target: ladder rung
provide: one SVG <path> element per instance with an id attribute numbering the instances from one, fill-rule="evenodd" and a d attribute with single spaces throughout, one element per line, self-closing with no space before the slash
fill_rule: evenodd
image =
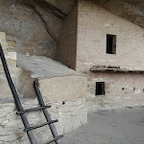
<path id="1" fill-rule="evenodd" d="M 62 135 L 60 135 L 56 137 L 48 142 L 46 143 L 49 144 L 53 142 L 56 141 L 64 136 Z"/>
<path id="2" fill-rule="evenodd" d="M 32 130 L 35 129 L 42 127 L 46 125 L 49 125 L 53 123 L 58 122 L 58 120 L 53 120 L 48 122 L 35 126 L 34 126 L 24 129 L 24 132 L 27 132 Z"/>
<path id="3" fill-rule="evenodd" d="M 36 111 L 42 110 L 47 108 L 51 108 L 51 106 L 45 106 L 43 107 L 39 107 L 28 109 L 21 111 L 16 112 L 17 116 L 18 115 L 25 113 Z"/>

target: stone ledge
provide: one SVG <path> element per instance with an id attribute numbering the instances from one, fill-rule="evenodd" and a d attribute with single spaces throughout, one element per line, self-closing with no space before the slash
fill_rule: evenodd
<path id="1" fill-rule="evenodd" d="M 127 68 L 129 67 L 121 68 L 119 67 L 121 66 L 110 66 L 96 65 L 98 66 L 94 66 L 89 70 L 92 72 L 104 72 L 108 73 L 106 72 L 120 73 L 144 73 L 144 70 L 137 69 Z"/>

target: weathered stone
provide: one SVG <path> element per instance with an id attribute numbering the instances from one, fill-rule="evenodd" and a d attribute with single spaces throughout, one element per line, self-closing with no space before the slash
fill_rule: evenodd
<path id="1" fill-rule="evenodd" d="M 101 5 L 105 8 L 107 9 L 114 14 L 126 19 L 144 28 L 144 19 L 143 21 L 144 13 L 143 11 L 144 7 L 144 2 L 140 0 L 102 0 L 104 1 L 100 0 L 96 0 L 95 2 Z"/>
<path id="2" fill-rule="evenodd" d="M 87 115 L 86 102 L 84 98 L 80 99 L 76 100 L 78 101 L 65 102 L 65 104 L 60 103 L 62 102 L 52 104 L 52 107 L 49 111 L 51 115 L 52 119 L 57 119 L 60 121 L 55 125 L 58 131 L 58 134 L 62 134 L 73 130 L 77 128 L 83 124 L 87 122 Z M 16 112 L 15 107 L 13 102 L 5 102 L 6 103 L 0 104 L 1 109 L 0 110 L 1 115 L 0 116 L 1 121 L 0 122 L 0 133 L 1 137 L 0 142 L 2 144 L 10 143 L 15 144 L 28 144 L 29 142 L 26 133 L 23 132 L 24 127 L 20 118 L 20 117 L 15 114 Z M 33 131 L 34 132 L 38 143 L 45 142 L 51 139 L 51 133 L 49 128 L 48 127 L 44 127 Z M 43 112 L 37 112 L 33 113 L 27 114 L 30 124 L 33 125 L 39 124 L 45 122 L 45 119 L 42 113 Z M 38 103 L 36 99 L 21 99 L 23 105 L 25 109 L 27 109 L 31 107 L 36 107 Z"/>
<path id="3" fill-rule="evenodd" d="M 55 53 L 57 46 L 54 39 L 58 41 L 63 21 L 54 14 L 55 9 L 51 11 L 50 7 L 47 6 L 43 8 L 43 5 L 40 4 L 38 0 L 29 0 L 31 1 L 26 0 L 25 2 L 21 0 L 1 0 L 0 5 L 1 10 L 0 15 L 1 19 L 0 26 L 0 30 L 6 32 L 7 35 L 13 39 L 17 41 L 16 46 L 17 46 L 17 50 L 22 53 L 29 53 L 31 56 L 32 54 L 39 55 L 44 55 L 48 57 L 54 58 L 55 57 Z M 94 1 L 95 3 L 99 3 L 113 13 L 131 21 L 143 27 L 143 1 L 137 0 L 129 1 L 131 0 L 120 0 L 122 1 L 117 0 L 113 0 L 107 1 L 108 0 L 104 0 L 102 1 Z M 74 0 L 44 0 L 40 3 L 44 3 L 49 4 L 49 5 L 55 7 L 60 13 L 60 11 L 68 15 L 71 10 L 76 3 L 76 1 Z M 46 26 L 49 30 L 49 33 L 46 29 Z"/>
<path id="4" fill-rule="evenodd" d="M 0 42 L 2 46 L 3 52 L 4 50 L 5 57 L 7 61 L 8 66 L 13 80 L 14 80 L 15 85 L 18 85 L 18 79 L 19 77 L 20 69 L 16 67 L 16 52 L 10 50 L 7 43 L 6 38 L 6 37 L 5 33 L 1 32 L 0 33 Z M 10 89 L 8 84 L 7 81 L 4 71 L 1 60 L 0 63 L 0 80 L 1 86 L 0 84 L 0 89 L 2 89 L 1 93 L 0 94 L 0 98 L 7 99 L 5 98 L 12 97 Z"/>
<path id="5" fill-rule="evenodd" d="M 49 10 L 49 7 L 47 12 L 41 7 L 37 6 L 37 4 L 33 2 L 31 7 L 31 1 L 28 1 L 22 2 L 15 0 L 9 0 L 11 1 L 4 2 L 0 4 L 0 16 L 1 20 L 0 25 L 0 31 L 4 31 L 8 36 L 11 41 L 16 39 L 16 43 L 17 51 L 23 53 L 29 53 L 31 56 L 32 54 L 39 55 L 45 55 L 45 56 L 54 58 L 54 56 L 56 48 L 56 43 L 55 39 L 57 40 L 59 36 L 60 30 L 62 24 L 62 20 L 53 15 Z M 51 37 L 52 34 L 55 38 Z"/>
<path id="6" fill-rule="evenodd" d="M 128 106 L 133 107 L 140 107 L 144 105 L 143 96 L 143 74 L 124 74 L 100 73 L 96 73 L 90 76 L 88 82 L 89 88 L 88 86 L 87 102 L 87 106 L 89 110 L 104 109 L 114 109 L 128 107 Z M 96 87 L 96 82 L 105 82 L 105 95 L 95 95 Z M 140 80 L 141 78 L 141 82 Z"/>
<path id="7" fill-rule="evenodd" d="M 33 87 L 33 80 L 39 78 L 45 79 L 46 78 L 59 77 L 72 76 L 76 75 L 78 76 L 79 74 L 75 72 L 75 71 L 60 63 L 52 60 L 52 59 L 47 58 L 38 56 L 31 56 L 33 57 L 22 55 L 23 54 L 18 54 L 18 60 L 17 64 L 22 70 L 20 74 L 20 80 L 18 90 L 24 97 L 28 97 L 35 96 L 35 93 Z"/>
<path id="8" fill-rule="evenodd" d="M 68 100 L 70 101 L 65 101 L 64 103 L 62 102 L 56 103 L 52 106 L 52 110 L 51 108 L 50 111 L 52 115 L 52 116 L 56 114 L 58 118 L 60 123 L 59 122 L 60 126 L 58 126 L 58 131 L 61 132 L 60 130 L 62 130 L 63 133 L 66 133 L 76 129 L 77 128 L 83 124 L 87 122 L 87 116 L 86 99 L 84 98 L 78 98 L 76 101 L 76 99 L 72 101 Z"/>
<path id="9" fill-rule="evenodd" d="M 52 90 L 50 94 L 50 99 L 44 96 L 45 101 L 46 99 L 46 104 L 51 102 L 52 107 L 49 111 L 52 119 L 57 119 L 60 121 L 55 125 L 57 129 L 59 135 L 73 130 L 77 128 L 83 124 L 87 122 L 87 111 L 85 98 L 86 90 L 87 81 L 85 77 L 79 75 L 75 72 L 67 67 L 59 63 L 46 58 L 40 57 L 41 59 L 37 57 L 26 57 L 22 58 L 22 65 L 25 70 L 21 70 L 21 75 L 19 76 L 20 69 L 16 67 L 16 58 L 17 60 L 15 49 L 15 43 L 10 43 L 8 48 L 4 33 L 2 33 L 1 37 L 3 41 L 2 45 L 4 46 L 4 50 L 6 58 L 10 71 L 12 77 L 17 88 L 20 93 L 19 97 L 21 101 L 24 109 L 26 109 L 38 106 L 38 102 L 36 98 L 34 98 L 35 94 L 33 88 L 33 80 L 32 75 L 35 78 L 39 78 L 43 73 L 43 79 L 40 79 L 40 89 L 48 86 L 48 82 L 52 83 L 58 81 L 59 81 L 56 92 L 60 91 L 65 88 L 66 91 L 63 91 L 62 96 L 58 95 L 57 94 L 55 98 L 51 97 L 56 94 L 55 93 L 54 87 L 48 87 Z M 30 144 L 27 135 L 23 131 L 24 127 L 20 117 L 16 115 L 16 111 L 14 101 L 10 90 L 1 63 L 0 72 L 0 89 L 2 89 L 0 96 L 0 133 L 1 137 L 0 142 L 2 144 L 12 143 L 13 144 Z M 50 131 L 49 127 L 44 127 L 33 131 L 36 136 L 37 143 L 44 143 L 48 140 L 52 139 L 52 135 Z M 29 122 L 31 126 L 35 125 L 40 124 L 46 121 L 43 113 L 39 112 L 29 113 L 27 115 Z M 48 71 L 47 69 L 47 64 L 51 65 Z M 20 82 L 17 81 L 20 76 Z M 70 95 L 66 94 L 66 93 L 70 92 Z M 48 91 L 45 91 L 46 96 Z M 54 75 L 58 76 L 60 77 L 54 77 Z M 39 70 L 43 70 L 40 73 Z M 35 68 L 35 63 L 37 65 Z M 47 77 L 45 80 L 45 75 Z M 83 87 L 82 89 L 79 87 Z M 54 99 L 54 103 L 52 102 Z M 75 99 L 72 101 L 70 100 Z"/>
<path id="10" fill-rule="evenodd" d="M 71 10 L 75 4 L 75 0 L 46 0 L 46 1 L 54 6 L 59 9 L 64 13 L 68 15 Z"/>
<path id="11" fill-rule="evenodd" d="M 87 81 L 85 77 L 79 76 L 68 76 L 66 77 L 56 77 L 44 79 L 40 79 L 39 82 L 40 89 L 45 99 L 46 99 L 51 102 L 63 101 L 67 100 L 66 101 L 73 99 L 76 99 L 80 97 L 85 97 L 86 93 L 87 85 Z"/>

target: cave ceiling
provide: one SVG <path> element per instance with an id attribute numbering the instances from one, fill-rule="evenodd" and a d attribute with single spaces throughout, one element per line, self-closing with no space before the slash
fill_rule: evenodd
<path id="1" fill-rule="evenodd" d="M 96 4 L 98 4 L 102 6 L 108 10 L 112 13 L 128 20 L 144 28 L 144 0 L 94 0 Z M 29 3 L 31 1 L 35 2 L 40 3 L 44 6 L 47 7 L 51 7 L 49 8 L 53 9 L 54 13 L 58 15 L 62 18 L 64 19 L 69 13 L 75 4 L 76 4 L 77 0 L 13 0 L 14 1 L 28 2 Z M 0 4 L 7 3 L 12 0 L 10 0 L 0 0 Z"/>
<path id="2" fill-rule="evenodd" d="M 144 28 L 144 0 L 94 0 L 95 2 L 95 3 L 99 4 L 108 10 L 112 13 L 130 21 Z M 68 14 L 73 6 L 75 5 L 76 1 L 77 0 L 45 0 L 49 3 L 53 5 L 59 9 L 67 15 L 69 15 Z"/>
<path id="3" fill-rule="evenodd" d="M 77 2 L 77 0 L 0 0 L 0 31 L 5 32 L 7 36 L 7 40 L 13 41 L 12 40 L 16 41 L 17 52 L 22 53 L 27 53 L 31 55 L 42 55 L 46 56 L 50 58 L 54 58 L 56 50 L 58 46 L 59 37 L 62 29 L 63 22 Z M 93 0 L 96 4 L 100 5 L 112 13 L 118 16 L 130 21 L 143 28 L 144 28 L 144 0 Z"/>
<path id="4" fill-rule="evenodd" d="M 144 28 L 144 0 L 95 0 L 96 3 L 101 5 L 112 13 L 128 20 Z"/>

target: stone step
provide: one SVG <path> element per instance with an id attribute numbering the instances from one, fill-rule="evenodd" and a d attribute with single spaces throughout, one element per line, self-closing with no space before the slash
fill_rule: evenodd
<path id="1" fill-rule="evenodd" d="M 19 54 L 18 57 L 18 66 L 22 68 L 24 72 L 23 73 L 22 77 L 25 84 L 25 85 L 22 86 L 25 87 L 23 92 L 28 89 L 32 90 L 33 81 L 34 79 L 38 79 L 39 85 L 39 87 L 46 104 L 49 104 L 53 106 L 49 109 L 49 111 L 55 119 L 59 119 L 59 122 L 57 128 L 60 134 L 68 132 L 77 128 L 83 124 L 87 122 L 87 114 L 86 101 L 85 96 L 86 98 L 87 81 L 86 77 L 83 76 L 79 74 L 73 70 L 60 63 L 47 58 L 41 57 L 32 56 L 32 57 Z M 29 91 L 29 94 L 27 93 L 23 94 L 29 96 L 34 94 L 36 92 Z"/>
<path id="2" fill-rule="evenodd" d="M 30 72 L 32 78 L 48 78 L 52 77 L 65 76 L 78 75 L 78 73 L 64 65 L 59 62 L 52 60 L 52 59 L 40 56 L 28 56 L 21 54 L 18 53 L 17 56 L 17 64 L 18 66 L 26 71 Z"/>
<path id="3" fill-rule="evenodd" d="M 85 77 L 79 74 L 73 70 L 62 64 L 51 59 L 43 57 L 37 56 L 27 56 L 20 54 L 18 54 L 17 57 L 18 58 L 17 63 L 18 66 L 25 71 L 25 72 L 22 76 L 23 81 L 27 83 L 30 83 L 27 85 L 28 84 L 24 84 L 25 90 L 24 89 L 23 91 L 24 95 L 34 95 L 34 91 L 32 91 L 28 94 L 29 93 L 26 94 L 24 91 L 29 89 L 33 89 L 32 86 L 32 83 L 33 79 L 38 79 L 39 81 L 40 91 L 41 89 L 42 94 L 46 100 L 51 102 L 64 101 L 75 99 L 81 97 L 85 97 L 86 95 L 86 93 L 87 81 Z M 27 74 L 24 74 L 26 73 L 27 71 Z M 29 84 L 30 84 L 31 85 L 30 87 Z"/>

